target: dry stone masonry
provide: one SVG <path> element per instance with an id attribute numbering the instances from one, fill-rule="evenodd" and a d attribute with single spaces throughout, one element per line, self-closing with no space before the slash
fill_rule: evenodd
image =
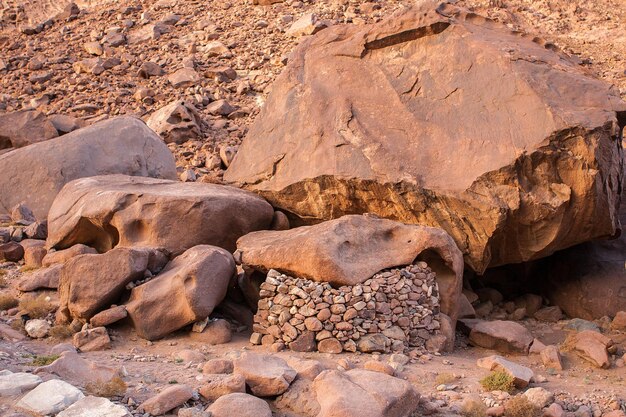
<path id="1" fill-rule="evenodd" d="M 251 343 L 268 345 L 281 342 L 295 351 L 317 351 L 329 353 L 339 353 L 343 351 L 401 351 L 408 347 L 424 347 L 427 340 L 439 332 L 439 292 L 434 273 L 424 261 L 413 265 L 381 271 L 361 284 L 333 288 L 329 283 L 291 277 L 271 269 L 262 285 Z"/>

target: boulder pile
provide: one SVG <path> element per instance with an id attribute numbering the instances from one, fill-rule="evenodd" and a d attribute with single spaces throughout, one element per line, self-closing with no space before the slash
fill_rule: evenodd
<path id="1" fill-rule="evenodd" d="M 334 288 L 328 283 L 290 277 L 272 270 L 261 285 L 259 306 L 255 319 L 254 332 L 251 338 L 253 343 L 268 345 L 282 343 L 297 351 L 318 350 L 325 353 L 336 353 L 368 349 L 371 343 L 357 343 L 368 335 L 379 334 L 378 340 L 383 341 L 375 350 L 386 352 L 393 351 L 402 351 L 407 347 L 424 347 L 427 341 L 440 329 L 438 289 L 434 273 L 423 261 L 415 265 L 380 272 L 361 284 Z"/>

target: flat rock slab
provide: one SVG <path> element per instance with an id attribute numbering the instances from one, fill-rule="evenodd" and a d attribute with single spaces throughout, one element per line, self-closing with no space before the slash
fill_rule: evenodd
<path id="1" fill-rule="evenodd" d="M 240 417 L 271 417 L 272 413 L 268 404 L 264 401 L 251 395 L 243 393 L 233 393 L 221 397 L 214 402 L 208 409 L 213 417 L 231 417 L 235 416 Z"/>
<path id="2" fill-rule="evenodd" d="M 246 383 L 254 395 L 262 397 L 279 395 L 285 392 L 298 373 L 292 368 L 282 359 L 275 356 L 258 354 L 249 352 L 244 352 L 239 359 L 233 360 L 234 366 L 234 373 L 244 376 Z"/>
<path id="3" fill-rule="evenodd" d="M 509 321 L 480 321 L 474 324 L 470 331 L 469 338 L 470 343 L 477 346 L 489 349 L 493 349 L 505 353 L 528 353 L 530 346 L 534 339 L 531 333 L 525 327 L 518 323 Z"/>
<path id="4" fill-rule="evenodd" d="M 517 388 L 525 388 L 530 382 L 534 374 L 531 369 L 508 360 L 498 355 L 493 355 L 488 357 L 482 358 L 477 361 L 477 365 L 480 367 L 491 371 L 498 370 L 505 372 L 514 378 L 514 383 Z"/>
<path id="5" fill-rule="evenodd" d="M 521 35 L 501 24 L 449 3 L 420 2 L 423 6 L 412 7 L 372 25 L 335 25 L 299 43 L 290 56 L 287 66 L 273 84 L 263 111 L 257 116 L 223 179 L 258 193 L 299 221 L 313 223 L 355 213 L 372 213 L 410 223 L 441 227 L 452 236 L 465 256 L 467 266 L 479 273 L 493 266 L 537 259 L 582 242 L 615 234 L 618 227 L 619 186 L 622 182 L 620 125 L 624 125 L 626 106 L 613 86 L 592 76 L 579 63 L 537 38 Z M 608 183 L 600 191 L 597 183 Z"/>
<path id="6" fill-rule="evenodd" d="M 60 378 L 75 385 L 84 387 L 91 383 L 106 383 L 119 374 L 119 370 L 112 367 L 87 360 L 82 357 L 75 351 L 68 350 L 61 353 L 59 358 L 50 364 L 42 367 L 36 368 L 35 372 L 38 373 L 44 372 L 56 375 Z M 68 348 L 73 348 L 69 345 Z"/>
<path id="7" fill-rule="evenodd" d="M 0 211 L 7 211 L 21 202 L 30 208 L 38 219 L 46 218 L 53 201 L 58 193 L 65 184 L 75 179 L 106 174 L 121 174 L 173 179 L 177 179 L 174 157 L 158 135 L 153 132 L 139 119 L 123 116 L 100 122 L 86 128 L 75 131 L 56 139 L 35 144 L 0 155 L 0 165 L 3 171 L 0 177 Z"/>
<path id="8" fill-rule="evenodd" d="M 187 385 L 179 384 L 167 388 L 155 396 L 149 399 L 140 405 L 140 408 L 154 416 L 163 415 L 174 408 L 183 404 L 193 397 L 193 389 Z"/>
<path id="9" fill-rule="evenodd" d="M 113 403 L 109 400 L 105 398 L 91 396 L 87 396 L 79 400 L 57 415 L 57 417 L 131 417 L 130 412 L 125 407 Z"/>
<path id="10" fill-rule="evenodd" d="M 418 406 L 420 397 L 409 382 L 382 373 L 359 369 L 355 369 L 345 372 L 330 370 L 324 371 L 314 380 L 313 385 L 321 410 L 316 417 L 403 417 L 411 414 Z"/>
<path id="11" fill-rule="evenodd" d="M 61 380 L 53 379 L 40 384 L 34 389 L 25 395 L 21 400 L 17 402 L 16 406 L 31 412 L 42 415 L 54 415 L 65 409 L 79 400 L 84 398 L 84 394 L 77 388 Z"/>
<path id="12" fill-rule="evenodd" d="M 39 376 L 27 373 L 12 373 L 8 371 L 3 371 L 0 375 L 0 397 L 16 396 L 34 388 L 42 382 L 42 380 Z"/>
<path id="13" fill-rule="evenodd" d="M 263 199 L 249 192 L 228 186 L 202 183 L 183 183 L 174 181 L 118 175 L 111 175 L 87 178 L 74 181 L 65 186 L 52 206 L 48 218 L 48 246 L 60 249 L 66 248 L 78 243 L 88 244 L 102 253 L 116 246 L 135 247 L 139 246 L 163 248 L 177 255 L 194 246 L 202 244 L 215 245 L 234 252 L 237 238 L 250 232 L 269 228 L 274 214 L 272 206 Z"/>

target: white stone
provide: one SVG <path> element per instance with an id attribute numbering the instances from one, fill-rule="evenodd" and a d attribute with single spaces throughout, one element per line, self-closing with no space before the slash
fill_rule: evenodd
<path id="1" fill-rule="evenodd" d="M 84 397 L 84 394 L 77 388 L 61 380 L 53 379 L 40 384 L 34 389 L 27 394 L 17 403 L 17 407 L 42 415 L 54 415 L 58 413 Z"/>
<path id="2" fill-rule="evenodd" d="M 41 378 L 35 375 L 27 373 L 12 373 L 9 371 L 3 371 L 0 377 L 0 397 L 3 397 L 19 395 L 24 392 L 33 389 L 42 382 Z"/>
<path id="3" fill-rule="evenodd" d="M 130 417 L 131 415 L 127 409 L 123 406 L 115 404 L 105 398 L 91 396 L 87 396 L 79 400 L 57 415 L 57 417 Z"/>
<path id="4" fill-rule="evenodd" d="M 47 336 L 51 326 L 49 324 L 46 320 L 38 319 L 34 319 L 27 321 L 25 325 L 25 329 L 28 335 L 33 338 L 43 338 Z"/>
<path id="5" fill-rule="evenodd" d="M 554 400 L 554 394 L 541 387 L 535 387 L 529 389 L 523 394 L 531 403 L 539 408 L 543 408 L 551 404 Z"/>

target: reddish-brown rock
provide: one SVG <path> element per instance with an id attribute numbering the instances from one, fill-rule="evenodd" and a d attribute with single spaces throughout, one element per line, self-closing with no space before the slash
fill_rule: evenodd
<path id="1" fill-rule="evenodd" d="M 46 255 L 42 261 L 42 266 L 47 267 L 56 264 L 63 264 L 72 258 L 79 255 L 88 254 L 96 254 L 98 253 L 95 249 L 85 245 L 81 244 L 76 244 L 67 249 L 55 251 L 48 251 Z"/>
<path id="2" fill-rule="evenodd" d="M 191 323 L 207 318 L 213 310 L 225 297 L 228 285 L 236 270 L 235 264 L 231 254 L 225 250 L 214 246 L 200 245 L 188 250 L 168 263 L 161 273 L 149 281 L 132 289 L 129 301 L 125 304 L 130 319 L 140 337 L 151 340 L 160 338 Z"/>
<path id="3" fill-rule="evenodd" d="M 63 265 L 54 265 L 47 268 L 41 268 L 31 272 L 27 273 L 17 282 L 16 287 L 18 290 L 26 292 L 33 291 L 40 289 L 58 289 L 62 273 Z"/>
<path id="4" fill-rule="evenodd" d="M 136 280 L 143 279 L 146 272 L 156 273 L 160 271 L 167 262 L 167 258 L 161 251 L 145 248 L 130 248 L 120 247 L 103 254 L 86 254 L 72 258 L 63 266 L 59 288 L 60 307 L 57 316 L 60 321 L 69 321 L 70 318 L 89 319 L 97 313 L 113 304 L 117 303 L 126 286 Z"/>
<path id="5" fill-rule="evenodd" d="M 247 384 L 254 395 L 263 397 L 279 395 L 286 391 L 291 383 L 295 378 L 297 374 L 295 370 L 289 366 L 284 360 L 278 357 L 269 355 L 263 355 L 247 352 L 234 361 L 234 373 L 244 376 Z"/>
<path id="6" fill-rule="evenodd" d="M 219 246 L 233 252 L 237 238 L 250 232 L 269 228 L 274 212 L 271 206 L 261 198 L 249 192 L 222 185 L 199 183 L 188 183 L 122 175 L 110 175 L 80 179 L 67 184 L 59 194 L 51 208 L 48 217 L 48 246 L 63 249 L 79 243 L 87 244 L 103 252 L 117 246 L 140 246 L 164 248 L 177 255 L 194 246 L 204 244 Z"/>
<path id="7" fill-rule="evenodd" d="M 36 110 L 26 110 L 0 115 L 0 125 L 2 128 L 0 131 L 0 149 L 13 148 L 20 148 L 31 144 L 48 140 L 57 137 L 58 133 L 51 121 L 47 119 L 44 114 Z"/>
<path id="8" fill-rule="evenodd" d="M 359 369 L 355 369 L 345 372 L 333 370 L 324 371 L 316 378 L 313 384 L 321 410 L 317 417 L 403 417 L 411 414 L 418 407 L 419 395 L 408 381 L 390 376 L 383 373 Z"/>
<path id="9" fill-rule="evenodd" d="M 13 207 L 17 204 L 24 203 L 32 210 L 37 218 L 42 219 L 46 217 L 54 199 L 63 186 L 74 179 L 105 174 L 121 174 L 176 179 L 175 165 L 173 156 L 163 141 L 140 120 L 130 117 L 119 117 L 94 124 L 86 128 L 77 130 L 56 139 L 35 144 L 0 155 L 0 164 L 2 171 L 0 178 L 0 207 Z"/>
<path id="10" fill-rule="evenodd" d="M 625 122 L 626 106 L 614 87 L 593 77 L 582 65 L 539 39 L 517 33 L 502 25 L 446 3 L 435 10 L 429 2 L 427 8 L 411 8 L 374 25 L 336 25 L 302 41 L 290 56 L 287 67 L 273 85 L 271 94 L 223 178 L 254 191 L 301 221 L 316 222 L 348 214 L 368 212 L 409 223 L 441 227 L 451 235 L 461 249 L 470 268 L 482 273 L 487 267 L 537 259 L 590 239 L 613 235 L 618 227 L 617 214 L 621 176 L 620 124 Z"/>
<path id="11" fill-rule="evenodd" d="M 461 293 L 463 265 L 462 255 L 449 235 L 440 229 L 405 224 L 372 216 L 351 215 L 312 226 L 307 226 L 281 231 L 263 231 L 250 233 L 238 240 L 236 257 L 241 263 L 266 272 L 270 269 L 275 269 L 287 275 L 327 282 L 337 286 L 362 283 L 381 270 L 400 265 L 410 265 L 420 256 L 435 272 L 440 294 L 441 310 L 455 321 L 458 307 L 458 298 Z"/>
<path id="12" fill-rule="evenodd" d="M 6 243 L 0 244 L 0 261 L 7 260 L 5 261 L 17 262 L 23 258 L 24 254 L 24 249 L 19 243 L 12 241 Z"/>
<path id="13" fill-rule="evenodd" d="M 606 368 L 610 367 L 610 360 L 607 350 L 613 343 L 611 339 L 597 332 L 590 330 L 584 330 L 574 336 L 574 350 L 580 357 L 586 360 L 595 366 L 601 368 Z"/>
<path id="14" fill-rule="evenodd" d="M 142 403 L 139 408 L 148 413 L 154 416 L 158 416 L 166 413 L 174 408 L 183 404 L 193 397 L 193 389 L 187 385 L 177 384 L 166 388 L 158 394 Z"/>
<path id="15" fill-rule="evenodd" d="M 469 338 L 470 342 L 474 345 L 507 353 L 528 353 L 530 346 L 533 341 L 533 336 L 525 327 L 518 323 L 509 321 L 501 321 L 481 321 L 477 323 L 472 327 Z"/>
<path id="16" fill-rule="evenodd" d="M 223 396 L 233 393 L 245 393 L 246 389 L 246 379 L 241 375 L 228 375 L 219 374 L 215 375 L 211 375 L 203 379 L 203 384 L 199 389 L 199 393 L 205 398 L 210 401 L 214 401 Z"/>
<path id="17" fill-rule="evenodd" d="M 108 349 L 111 341 L 106 328 L 102 327 L 84 330 L 73 335 L 73 345 L 81 351 L 86 352 Z"/>
<path id="18" fill-rule="evenodd" d="M 272 413 L 268 404 L 263 400 L 244 393 L 233 393 L 221 397 L 218 399 L 207 409 L 213 417 L 231 417 L 235 416 L 240 417 L 272 417 Z"/>

